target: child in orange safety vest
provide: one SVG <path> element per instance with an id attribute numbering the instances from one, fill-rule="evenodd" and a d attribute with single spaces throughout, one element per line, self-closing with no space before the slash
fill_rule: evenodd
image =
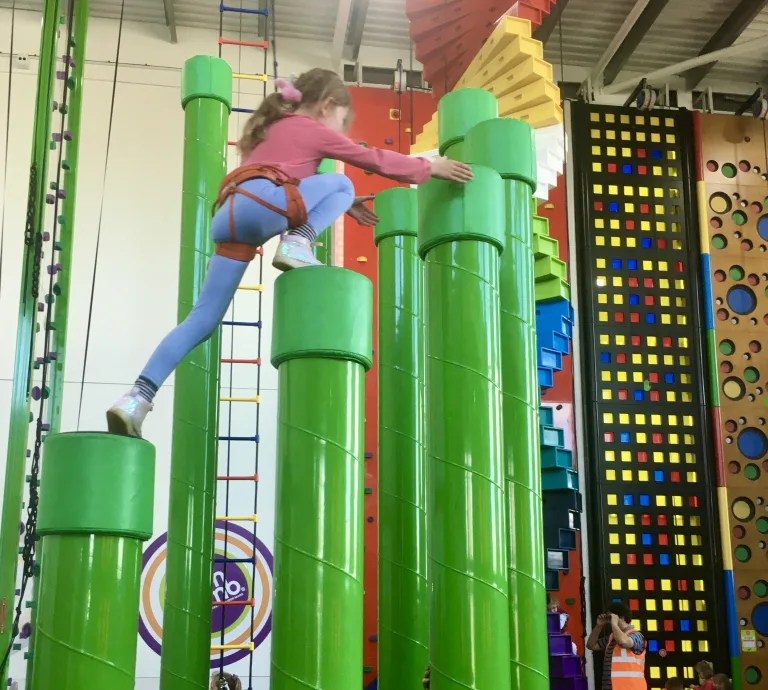
<path id="1" fill-rule="evenodd" d="M 598 616 L 597 623 L 587 639 L 586 647 L 594 651 L 605 651 L 605 657 L 601 690 L 649 690 L 645 678 L 645 667 L 646 645 L 643 635 L 631 625 L 632 618 L 630 609 L 621 602 L 614 602 L 608 607 L 608 611 Z"/>

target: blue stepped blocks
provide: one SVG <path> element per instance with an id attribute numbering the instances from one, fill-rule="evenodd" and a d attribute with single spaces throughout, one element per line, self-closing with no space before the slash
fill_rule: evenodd
<path id="1" fill-rule="evenodd" d="M 569 489 L 578 490 L 578 477 L 576 471 L 564 468 L 542 469 L 542 490 L 546 492 L 550 490 Z"/>
<path id="2" fill-rule="evenodd" d="M 540 406 L 539 411 L 539 421 L 540 425 L 545 426 L 554 426 L 554 411 L 552 407 L 548 406 Z"/>
<path id="3" fill-rule="evenodd" d="M 545 521 L 544 538 L 546 544 L 551 544 L 553 549 L 571 551 L 576 549 L 577 541 L 576 535 L 578 530 L 556 526 L 548 528 Z"/>
<path id="4" fill-rule="evenodd" d="M 541 367 L 553 369 L 558 371 L 562 370 L 562 352 L 543 346 L 538 348 L 538 366 Z"/>
<path id="5" fill-rule="evenodd" d="M 564 434 L 563 429 L 560 428 L 542 424 L 540 428 L 540 445 L 543 447 L 564 447 Z"/>
<path id="6" fill-rule="evenodd" d="M 572 469 L 573 465 L 573 455 L 572 451 L 564 448 L 554 447 L 543 447 L 541 451 L 541 460 L 542 468 L 561 468 Z"/>
<path id="7" fill-rule="evenodd" d="M 572 337 L 573 323 L 573 311 L 568 300 L 561 299 L 550 302 L 536 304 L 536 327 L 539 346 L 551 348 L 565 354 L 569 353 L 569 342 Z"/>
<path id="8" fill-rule="evenodd" d="M 539 366 L 537 369 L 538 377 L 538 383 L 539 387 L 545 389 L 553 387 L 554 383 L 554 370 L 549 368 Z"/>

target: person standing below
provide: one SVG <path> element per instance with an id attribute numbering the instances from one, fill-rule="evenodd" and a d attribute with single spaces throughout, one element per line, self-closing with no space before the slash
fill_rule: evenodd
<path id="1" fill-rule="evenodd" d="M 608 607 L 608 611 L 598 616 L 597 623 L 587 639 L 586 645 L 589 650 L 605 652 L 601 690 L 649 690 L 645 678 L 645 666 L 646 644 L 643 635 L 631 625 L 632 618 L 630 609 L 624 603 L 614 602 Z"/>

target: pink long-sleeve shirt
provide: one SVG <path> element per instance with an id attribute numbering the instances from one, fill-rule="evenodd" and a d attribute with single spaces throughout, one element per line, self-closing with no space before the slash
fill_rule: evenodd
<path id="1" fill-rule="evenodd" d="M 392 151 L 361 146 L 306 115 L 288 114 L 268 127 L 265 140 L 260 143 L 242 160 L 242 165 L 276 165 L 289 175 L 301 180 L 317 173 L 318 166 L 323 158 L 335 159 L 403 183 L 424 183 L 429 179 L 431 167 L 428 159 L 411 157 Z"/>

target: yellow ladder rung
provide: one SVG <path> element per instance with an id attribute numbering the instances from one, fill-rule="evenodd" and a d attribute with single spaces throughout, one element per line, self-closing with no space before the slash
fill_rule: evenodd
<path id="1" fill-rule="evenodd" d="M 256 396 L 254 397 L 221 397 L 219 401 L 226 402 L 241 402 L 261 404 L 260 396 Z"/>
<path id="2" fill-rule="evenodd" d="M 254 651 L 254 644 L 252 643 L 238 644 L 211 645 L 211 651 L 221 651 L 234 650 L 245 649 L 250 651 Z"/>
<path id="3" fill-rule="evenodd" d="M 268 78 L 266 74 L 256 75 L 251 75 L 235 73 L 231 76 L 235 79 L 239 79 L 252 80 L 258 81 L 267 82 Z"/>
<path id="4" fill-rule="evenodd" d="M 258 522 L 258 515 L 244 515 L 242 516 L 218 516 L 214 519 L 224 521 L 239 521 Z"/>
<path id="5" fill-rule="evenodd" d="M 262 292 L 263 291 L 263 287 L 260 283 L 259 285 L 249 286 L 242 285 L 237 288 L 239 290 L 245 290 Z"/>

